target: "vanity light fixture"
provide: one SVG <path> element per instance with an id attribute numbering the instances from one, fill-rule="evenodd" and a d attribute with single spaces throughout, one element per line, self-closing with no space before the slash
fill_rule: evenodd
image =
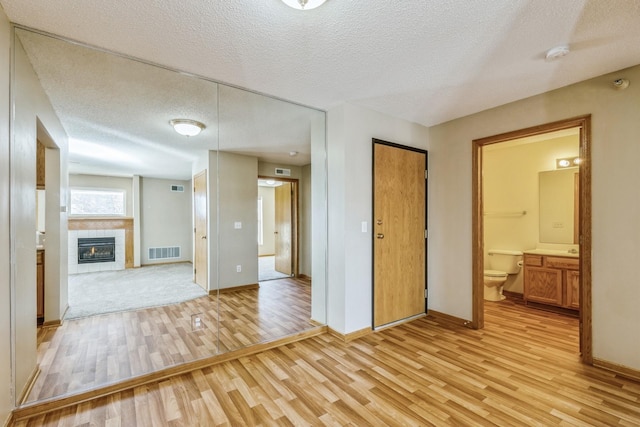
<path id="1" fill-rule="evenodd" d="M 207 127 L 202 123 L 194 120 L 186 119 L 174 119 L 169 122 L 176 132 L 187 137 L 199 135 L 198 134 Z"/>
<path id="2" fill-rule="evenodd" d="M 282 0 L 285 4 L 295 9 L 302 10 L 310 10 L 316 8 L 320 6 L 326 2 L 326 0 Z"/>
<path id="3" fill-rule="evenodd" d="M 556 169 L 560 169 L 578 166 L 581 162 L 581 159 L 578 157 L 572 157 L 570 158 L 566 158 L 556 159 Z"/>

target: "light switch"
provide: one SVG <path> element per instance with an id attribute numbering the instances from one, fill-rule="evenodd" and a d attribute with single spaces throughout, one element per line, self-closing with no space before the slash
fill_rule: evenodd
<path id="1" fill-rule="evenodd" d="M 237 229 L 242 229 L 242 223 L 240 222 L 235 222 L 234 224 L 234 228 Z"/>
<path id="2" fill-rule="evenodd" d="M 368 225 L 367 221 L 362 221 L 361 225 L 361 229 L 362 233 L 367 233 L 368 229 Z"/>

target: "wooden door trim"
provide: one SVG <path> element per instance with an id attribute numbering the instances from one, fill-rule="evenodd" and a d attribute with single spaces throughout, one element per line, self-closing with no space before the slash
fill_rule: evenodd
<path id="1" fill-rule="evenodd" d="M 376 238 L 374 233 L 375 213 L 375 145 L 378 144 L 424 154 L 425 158 L 425 171 L 428 171 L 428 151 L 414 147 L 404 145 L 374 138 L 372 138 L 371 152 L 372 156 L 371 170 L 372 192 L 371 219 L 371 224 L 370 228 L 371 236 L 371 279 L 372 283 L 371 306 L 371 319 L 372 329 L 376 329 L 375 324 L 375 251 L 374 247 Z M 424 241 L 425 249 L 424 271 L 425 283 L 425 292 L 428 288 L 427 274 L 428 272 L 428 240 L 426 237 Z M 425 183 L 425 201 L 424 224 L 424 229 L 428 231 L 428 183 Z M 425 297 L 425 314 L 428 310 L 428 299 Z M 383 324 L 380 328 L 386 327 Z"/>
<path id="2" fill-rule="evenodd" d="M 472 141 L 473 146 L 472 153 L 472 264 L 472 327 L 476 329 L 484 328 L 484 303 L 483 294 L 484 246 L 482 176 L 482 148 L 488 145 L 520 138 L 573 128 L 580 128 L 580 157 L 582 161 L 579 166 L 580 175 L 579 196 L 579 230 L 582 240 L 580 244 L 580 321 L 581 325 L 580 340 L 581 357 L 584 364 L 593 364 L 592 327 L 592 283 L 591 268 L 592 232 L 591 228 L 592 220 L 591 191 L 591 114 L 577 117 L 478 139 Z"/>
<path id="3" fill-rule="evenodd" d="M 295 178 L 289 178 L 276 176 L 258 175 L 258 179 L 267 179 L 277 181 L 292 183 L 293 194 L 292 195 L 293 199 L 292 224 L 292 243 L 293 264 L 292 268 L 294 277 L 300 277 L 299 270 L 299 195 L 299 179 Z"/>

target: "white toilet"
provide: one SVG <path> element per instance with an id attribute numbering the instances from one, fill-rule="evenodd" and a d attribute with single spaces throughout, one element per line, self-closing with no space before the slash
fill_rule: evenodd
<path id="1" fill-rule="evenodd" d="M 488 251 L 488 265 L 490 269 L 484 270 L 484 299 L 490 301 L 500 301 L 506 298 L 502 294 L 503 285 L 506 281 L 509 274 L 518 274 L 522 265 L 523 252 L 519 251 L 493 249 Z"/>

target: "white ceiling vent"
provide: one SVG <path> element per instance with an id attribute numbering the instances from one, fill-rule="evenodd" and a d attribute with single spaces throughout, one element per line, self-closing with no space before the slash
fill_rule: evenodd
<path id="1" fill-rule="evenodd" d="M 275 168 L 275 175 L 278 176 L 291 176 L 291 170 L 289 169 L 279 168 Z"/>
<path id="2" fill-rule="evenodd" d="M 171 191 L 174 192 L 184 192 L 184 186 L 182 185 L 171 185 Z"/>

